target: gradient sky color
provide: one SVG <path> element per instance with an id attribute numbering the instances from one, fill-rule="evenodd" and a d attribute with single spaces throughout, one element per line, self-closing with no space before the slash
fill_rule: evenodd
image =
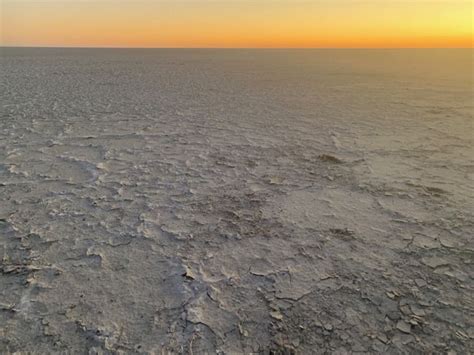
<path id="1" fill-rule="evenodd" d="M 4 46 L 68 46 L 91 47 L 379 47 L 473 47 L 473 2 L 464 0 L 133 0 L 0 0 L 1 21 L 0 44 Z"/>

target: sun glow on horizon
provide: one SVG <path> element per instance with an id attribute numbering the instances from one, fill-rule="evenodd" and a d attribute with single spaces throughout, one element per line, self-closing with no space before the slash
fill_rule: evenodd
<path id="1" fill-rule="evenodd" d="M 365 0 L 315 0 L 311 1 L 285 0 L 157 0 L 119 1 L 107 0 L 0 0 L 1 20 L 0 44 L 4 46 L 151 47 L 375 47 L 473 47 L 472 2 L 463 0 Z"/>

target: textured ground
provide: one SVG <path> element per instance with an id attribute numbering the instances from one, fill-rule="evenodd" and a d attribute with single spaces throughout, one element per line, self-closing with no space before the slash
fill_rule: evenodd
<path id="1" fill-rule="evenodd" d="M 41 353 L 271 353 L 472 353 L 474 329 L 473 154 L 472 51 L 125 51 L 1 49 L 0 82 L 0 353 L 27 351 Z"/>

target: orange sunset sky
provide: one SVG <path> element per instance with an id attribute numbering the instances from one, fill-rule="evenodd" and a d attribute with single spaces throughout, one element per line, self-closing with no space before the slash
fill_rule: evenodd
<path id="1" fill-rule="evenodd" d="M 473 21 L 473 6 L 471 1 L 459 0 L 133 0 L 0 0 L 1 20 L 0 42 L 2 46 L 69 46 L 92 47 L 472 47 Z"/>

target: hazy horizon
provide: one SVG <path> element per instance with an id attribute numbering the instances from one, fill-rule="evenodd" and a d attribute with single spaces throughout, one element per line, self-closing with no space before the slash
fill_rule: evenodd
<path id="1" fill-rule="evenodd" d="M 198 50 L 202 49 L 219 50 L 376 50 L 452 50 L 474 50 L 474 47 L 136 47 L 114 46 L 61 46 L 39 45 L 0 45 L 0 48 L 13 48 L 36 49 L 34 48 L 43 49 L 130 49 L 141 50 L 167 49 Z"/>

